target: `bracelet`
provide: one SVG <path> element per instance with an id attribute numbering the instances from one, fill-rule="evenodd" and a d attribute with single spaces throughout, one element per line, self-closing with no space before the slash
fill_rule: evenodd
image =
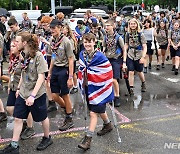
<path id="1" fill-rule="evenodd" d="M 31 94 L 30 96 L 34 98 L 35 98 L 35 96 Z"/>
<path id="2" fill-rule="evenodd" d="M 72 79 L 73 77 L 73 75 L 69 75 L 69 79 Z"/>

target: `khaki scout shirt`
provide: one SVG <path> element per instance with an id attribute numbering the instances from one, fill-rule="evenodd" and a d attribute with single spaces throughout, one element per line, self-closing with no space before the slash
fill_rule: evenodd
<path id="1" fill-rule="evenodd" d="M 31 59 L 27 69 L 26 70 L 22 70 L 22 82 L 20 86 L 20 95 L 23 99 L 27 99 L 31 94 L 34 89 L 35 86 L 38 78 L 38 74 L 42 74 L 43 73 L 48 72 L 48 67 L 47 63 L 44 58 L 43 54 L 39 51 L 37 51 L 35 57 Z M 35 97 L 35 99 L 39 98 L 41 96 L 45 93 L 46 93 L 45 84 L 43 83 L 41 87 Z"/>
<path id="2" fill-rule="evenodd" d="M 142 32 L 141 34 L 135 33 L 131 34 L 133 33 L 128 33 L 130 34 L 127 33 L 125 37 L 125 43 L 127 43 L 129 48 L 128 53 L 128 57 L 133 60 L 138 60 L 142 58 L 142 50 L 137 50 L 138 45 L 139 46 L 143 46 L 141 45 L 146 44 L 146 42 L 144 34 Z M 140 43 L 138 38 L 138 34 L 139 36 L 140 34 L 141 44 Z M 129 39 L 128 37 L 129 34 Z"/>
<path id="3" fill-rule="evenodd" d="M 180 30 L 176 30 L 176 32 L 174 29 L 173 31 L 169 31 L 168 34 L 168 38 L 171 39 L 171 40 L 175 46 L 178 45 L 179 41 L 180 43 Z"/>
<path id="4" fill-rule="evenodd" d="M 109 58 L 118 59 L 118 58 L 122 53 L 123 52 L 122 50 L 120 54 L 118 54 L 116 52 L 117 46 L 116 39 L 115 42 L 114 41 L 112 47 L 107 47 L 107 43 L 105 39 L 103 41 L 103 47 L 107 48 L 106 49 L 105 54 L 107 58 Z M 122 38 L 123 37 L 119 37 L 119 45 L 122 49 L 124 46 L 124 42 Z M 112 42 L 114 38 L 114 33 L 113 35 L 109 35 L 107 36 L 108 38 L 108 42 Z"/>
<path id="5" fill-rule="evenodd" d="M 67 37 L 64 36 L 63 39 L 58 48 L 56 51 L 57 51 L 57 54 L 53 60 L 54 60 L 54 65 L 57 66 L 65 67 L 69 67 L 69 62 L 68 58 L 73 57 L 74 57 L 75 60 L 75 57 L 73 52 L 73 48 L 72 45 L 70 41 Z M 53 52 L 50 47 L 49 45 L 48 52 L 49 53 L 54 54 L 51 52 Z M 50 45 L 52 42 L 52 37 L 50 40 Z"/>
<path id="6" fill-rule="evenodd" d="M 9 88 L 13 91 L 17 91 L 18 86 L 21 76 L 21 70 L 22 72 L 21 67 L 21 63 L 19 60 L 19 62 L 14 70 L 16 70 L 10 74 L 10 82 L 9 80 L 10 84 L 9 83 L 10 87 Z"/>
<path id="7" fill-rule="evenodd" d="M 167 32 L 163 29 L 161 29 L 160 28 L 159 33 L 158 32 L 156 38 L 159 45 L 164 45 L 168 44 L 168 34 L 165 33 Z"/>

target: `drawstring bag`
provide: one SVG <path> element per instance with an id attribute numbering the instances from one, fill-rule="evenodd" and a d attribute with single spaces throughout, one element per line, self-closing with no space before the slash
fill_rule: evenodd
<path id="1" fill-rule="evenodd" d="M 154 29 L 152 29 L 152 38 L 151 49 L 154 50 L 156 49 L 156 51 L 159 47 L 159 45 L 155 38 L 154 34 L 153 36 Z"/>

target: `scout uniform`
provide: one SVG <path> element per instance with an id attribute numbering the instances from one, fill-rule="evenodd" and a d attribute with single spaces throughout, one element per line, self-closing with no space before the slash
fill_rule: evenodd
<path id="1" fill-rule="evenodd" d="M 39 122 L 45 120 L 47 117 L 46 98 L 46 93 L 45 84 L 43 83 L 37 94 L 36 94 L 34 103 L 31 107 L 27 106 L 25 101 L 31 94 L 36 84 L 38 78 L 38 74 L 40 74 L 44 73 L 48 71 L 48 67 L 46 62 L 41 52 L 37 51 L 35 57 L 29 59 L 29 64 L 22 71 L 22 82 L 20 86 L 20 89 L 18 98 L 16 100 L 13 116 L 22 119 L 27 119 L 29 112 L 31 112 L 33 119 L 35 122 Z"/>
<path id="2" fill-rule="evenodd" d="M 160 29 L 158 33 L 157 31 L 157 35 L 156 38 L 159 45 L 159 49 L 163 49 L 166 50 L 168 45 L 168 31 L 167 33 L 165 29 Z"/>

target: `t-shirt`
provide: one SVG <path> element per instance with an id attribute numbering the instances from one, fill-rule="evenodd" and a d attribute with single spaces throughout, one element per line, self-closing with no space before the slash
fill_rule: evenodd
<path id="1" fill-rule="evenodd" d="M 112 35 L 107 35 L 105 39 L 104 37 L 103 43 L 103 47 L 107 48 L 106 49 L 105 54 L 107 58 L 119 59 L 117 58 L 123 53 L 117 54 L 116 52 L 117 48 L 117 44 L 118 46 L 116 39 L 115 41 L 115 36 L 114 34 Z M 123 37 L 119 37 L 119 41 L 118 39 L 119 43 L 118 41 L 120 47 L 123 48 L 124 46 L 124 42 L 122 38 Z M 123 52 L 122 50 L 121 52 Z"/>
<path id="2" fill-rule="evenodd" d="M 156 30 L 157 34 L 156 38 L 159 45 L 166 45 L 168 42 L 168 36 L 167 32 L 163 29 L 160 29 L 158 33 Z"/>
<path id="3" fill-rule="evenodd" d="M 52 57 L 54 61 L 54 65 L 56 66 L 69 67 L 69 62 L 68 58 L 73 57 L 75 60 L 74 52 L 73 54 L 73 49 L 72 45 L 70 41 L 67 37 L 63 36 L 63 38 L 61 39 L 63 39 L 58 48 L 56 51 L 57 54 L 54 53 L 54 51 L 52 51 L 52 50 L 49 46 L 49 52 L 50 50 L 51 54 L 53 54 Z M 50 40 L 50 45 L 52 42 L 52 37 Z M 54 55 L 56 56 L 53 56 Z"/>
<path id="4" fill-rule="evenodd" d="M 152 28 L 150 29 L 145 29 L 144 28 L 143 33 L 145 37 L 146 41 L 152 41 L 153 33 L 153 29 Z"/>
<path id="5" fill-rule="evenodd" d="M 134 60 L 138 60 L 142 58 L 142 45 L 145 44 L 146 44 L 146 40 L 144 35 L 143 33 L 139 33 L 139 35 L 136 31 L 136 33 L 127 33 L 125 36 L 125 43 L 127 43 L 129 48 L 128 52 L 128 56 L 129 58 Z M 138 37 L 140 34 L 140 38 L 141 42 L 139 42 L 139 38 Z M 129 34 L 129 39 L 128 37 Z"/>
<path id="6" fill-rule="evenodd" d="M 37 51 L 35 57 L 31 59 L 28 66 L 26 70 L 22 70 L 22 84 L 20 86 L 20 95 L 23 99 L 27 99 L 31 94 L 34 89 L 35 86 L 38 78 L 38 74 L 42 74 L 43 73 L 48 72 L 48 66 L 46 61 L 43 56 L 43 54 L 39 51 Z M 46 91 L 44 81 L 40 88 L 35 97 L 35 99 L 36 99 L 43 95 Z"/>
<path id="7" fill-rule="evenodd" d="M 178 45 L 179 41 L 180 43 L 180 30 L 171 30 L 173 31 L 169 31 L 168 34 L 168 38 L 171 39 L 171 40 L 175 46 Z"/>

